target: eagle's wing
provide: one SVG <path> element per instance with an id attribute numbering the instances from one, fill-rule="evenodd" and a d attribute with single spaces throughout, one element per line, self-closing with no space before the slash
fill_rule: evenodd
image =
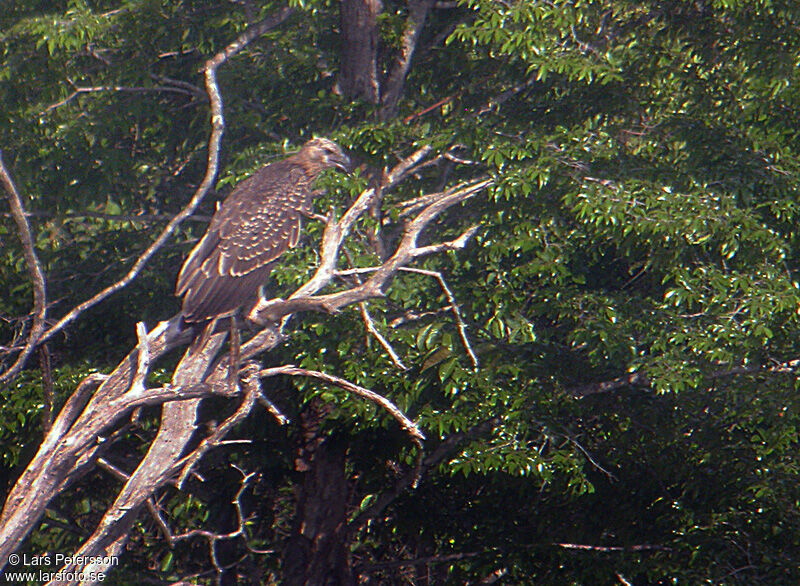
<path id="1" fill-rule="evenodd" d="M 176 295 L 183 295 L 183 315 L 187 322 L 200 321 L 232 312 L 256 297 L 259 288 L 265 281 L 270 271 L 269 265 L 299 240 L 301 228 L 301 215 L 309 205 L 309 180 L 300 168 L 279 162 L 265 168 L 240 184 L 228 197 L 214 216 L 207 232 L 186 260 L 178 279 Z"/>

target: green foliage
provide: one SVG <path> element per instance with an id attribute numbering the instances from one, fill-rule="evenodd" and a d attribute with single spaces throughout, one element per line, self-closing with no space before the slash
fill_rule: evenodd
<path id="1" fill-rule="evenodd" d="M 200 211 L 209 215 L 231 186 L 313 135 L 330 136 L 349 148 L 361 167 L 349 177 L 333 174 L 321 178 L 317 212 L 341 212 L 377 173 L 424 144 L 440 154 L 454 145 L 461 163 L 429 167 L 384 196 L 388 219 L 398 220 L 396 203 L 487 173 L 495 186 L 444 216 L 422 236 L 428 243 L 454 238 L 472 224 L 480 227 L 467 249 L 420 260 L 417 267 L 443 273 L 459 307 L 481 366 L 476 370 L 464 348 L 450 300 L 434 277 L 402 272 L 368 311 L 408 368 L 402 372 L 365 328 L 358 307 L 333 315 L 293 317 L 286 345 L 266 359 L 331 372 L 387 396 L 421 426 L 428 455 L 454 434 L 468 434 L 458 450 L 352 539 L 350 550 L 357 563 L 470 554 L 431 566 L 432 582 L 459 584 L 479 581 L 500 570 L 506 584 L 645 584 L 788 584 L 800 582 L 800 531 L 797 446 L 800 415 L 795 375 L 800 324 L 798 138 L 800 8 L 793 2 L 572 1 L 516 2 L 465 0 L 453 9 L 434 9 L 426 22 L 396 119 L 379 124 L 372 105 L 352 102 L 334 90 L 339 56 L 337 3 L 293 2 L 303 13 L 254 43 L 219 71 L 227 124 L 217 191 Z M 204 100 L 172 79 L 202 87 L 202 61 L 279 4 L 79 0 L 45 3 L 11 0 L 0 15 L 0 99 L 8 116 L 0 120 L 0 143 L 28 206 L 56 317 L 123 275 L 171 215 L 187 201 L 204 169 L 209 114 Z M 205 224 L 189 221 L 133 285 L 90 312 L 53 345 L 59 402 L 91 368 L 109 368 L 134 344 L 136 320 L 152 324 L 175 313 L 174 275 Z M 418 453 L 387 413 L 340 390 L 306 380 L 279 380 L 268 392 L 292 421 L 315 397 L 332 406 L 322 430 L 347 441 L 353 516 L 395 486 L 396 476 L 414 468 Z M 225 464 L 263 472 L 245 502 L 255 514 L 247 536 L 255 548 L 279 548 L 291 525 L 295 426 L 287 432 L 266 418 L 248 422 L 236 433 L 258 449 L 227 452 Z M 0 440 L 5 470 L 21 465 L 38 436 L 42 393 L 39 373 L 32 368 L 1 394 Z M 4 343 L 20 333 L 33 296 L 12 222 L 0 216 L 0 336 Z M 200 544 L 168 549 L 151 523 L 143 521 L 133 530 L 130 574 L 167 579 L 202 571 Z M 282 297 L 310 275 L 322 226 L 309 221 L 302 245 L 284 257 L 268 289 Z M 214 497 L 170 493 L 163 506 L 172 523 L 187 529 L 215 522 Z M 392 64 L 407 15 L 406 3 L 386 2 L 379 21 L 383 64 Z M 89 529 L 95 511 L 114 494 L 105 479 L 107 489 L 88 496 L 85 483 L 62 498 L 63 511 Z M 347 248 L 354 266 L 375 266 L 365 235 L 376 220 L 365 218 Z M 73 543 L 57 519 L 33 538 L 46 547 Z M 122 449 L 127 460 L 141 453 L 155 424 L 144 416 L 140 438 L 127 438 Z M 265 579 L 281 575 L 277 555 L 256 556 L 242 550 Z M 386 568 L 371 578 L 401 584 L 404 572 Z M 235 491 L 239 478 L 219 477 L 219 490 Z M 567 543 L 612 549 L 568 549 Z"/>

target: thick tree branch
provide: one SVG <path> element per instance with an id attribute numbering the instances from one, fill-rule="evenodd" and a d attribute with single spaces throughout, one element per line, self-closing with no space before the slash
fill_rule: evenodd
<path id="1" fill-rule="evenodd" d="M 382 106 L 380 112 L 380 119 L 385 121 L 396 115 L 399 101 L 401 97 L 406 77 L 411 66 L 411 62 L 429 11 L 434 4 L 436 0 L 409 0 L 409 14 L 401 45 L 401 49 L 394 67 L 389 73 L 385 83 L 382 98 Z"/>
<path id="2" fill-rule="evenodd" d="M 329 221 L 324 233 L 319 267 L 313 277 L 287 300 L 274 299 L 256 306 L 250 314 L 250 319 L 257 323 L 277 323 L 296 312 L 309 310 L 333 313 L 346 306 L 382 295 L 384 289 L 399 270 L 421 256 L 445 250 L 463 247 L 467 239 L 474 231 L 470 229 L 452 242 L 426 247 L 417 247 L 417 241 L 423 229 L 447 209 L 472 197 L 492 184 L 493 179 L 481 179 L 460 184 L 438 195 L 407 224 L 400 242 L 392 256 L 374 270 L 372 276 L 359 285 L 343 291 L 324 295 L 313 294 L 330 282 L 336 273 L 336 263 L 342 242 L 352 225 L 367 207 L 370 199 L 375 193 L 373 189 L 364 191 L 339 222 Z"/>

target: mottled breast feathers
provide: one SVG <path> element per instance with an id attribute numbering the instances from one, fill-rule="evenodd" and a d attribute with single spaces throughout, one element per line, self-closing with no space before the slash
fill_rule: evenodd
<path id="1" fill-rule="evenodd" d="M 183 297 L 182 314 L 185 322 L 199 322 L 229 314 L 254 301 L 272 268 L 271 264 L 287 250 L 299 243 L 302 215 L 312 212 L 312 184 L 320 172 L 330 167 L 349 168 L 349 160 L 338 145 L 326 139 L 312 139 L 295 155 L 265 167 L 237 185 L 215 213 L 206 233 L 187 258 L 178 277 L 175 294 Z"/>

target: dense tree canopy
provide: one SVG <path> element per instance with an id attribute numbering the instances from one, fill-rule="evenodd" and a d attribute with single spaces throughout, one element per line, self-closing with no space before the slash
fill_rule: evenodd
<path id="1" fill-rule="evenodd" d="M 291 364 L 335 375 L 388 397 L 425 433 L 424 452 L 376 405 L 316 380 L 287 376 L 265 382 L 265 393 L 291 423 L 281 426 L 269 412 L 256 412 L 228 434 L 233 443 L 214 449 L 196 467 L 198 480 L 157 493 L 158 516 L 143 512 L 132 527 L 115 583 L 191 578 L 200 583 L 293 583 L 293 551 L 315 504 L 348 524 L 335 532 L 336 550 L 356 579 L 389 584 L 788 584 L 800 582 L 799 400 L 795 396 L 800 358 L 800 192 L 800 6 L 790 0 L 596 0 L 307 1 L 221 66 L 218 76 L 226 116 L 218 180 L 212 192 L 127 285 L 52 333 L 0 387 L 0 464 L 7 493 L 35 452 L 50 419 L 88 374 L 110 371 L 137 343 L 137 321 L 152 326 L 180 310 L 172 293 L 180 263 L 203 232 L 215 205 L 238 181 L 317 134 L 345 146 L 359 166 L 351 176 L 324 175 L 316 212 L 343 211 L 399 161 L 426 147 L 432 155 L 355 225 L 339 265 L 342 270 L 376 266 L 396 246 L 416 198 L 487 178 L 491 186 L 440 215 L 421 235 L 421 245 L 470 237 L 463 248 L 421 258 L 392 280 L 384 296 L 331 315 L 306 311 L 290 320 L 283 343 L 262 358 L 267 366 Z M 201 71 L 206 60 L 285 4 L 262 1 L 7 0 L 0 15 L 0 150 L 22 199 L 47 284 L 47 328 L 127 272 L 196 191 L 206 169 L 211 114 Z M 74 552 L 92 532 L 119 489 L 120 475 L 132 473 L 159 426 L 155 406 L 108 431 L 115 443 L 102 461 L 69 482 L 22 546 L 28 553 Z M 0 377 L 17 361 L 32 329 L 34 289 L 13 215 L 3 206 L 0 226 Z M 309 221 L 302 245 L 283 257 L 269 284 L 269 294 L 285 298 L 313 274 L 325 222 Z M 196 529 L 240 535 L 216 542 L 214 560 L 203 536 L 168 542 L 157 518 L 175 535 Z M 234 409 L 228 398 L 204 403 L 204 420 L 210 429 Z M 180 356 L 173 352 L 156 364 L 148 385 L 167 382 Z M 328 504 L 313 489 L 340 483 L 345 502 Z"/>

